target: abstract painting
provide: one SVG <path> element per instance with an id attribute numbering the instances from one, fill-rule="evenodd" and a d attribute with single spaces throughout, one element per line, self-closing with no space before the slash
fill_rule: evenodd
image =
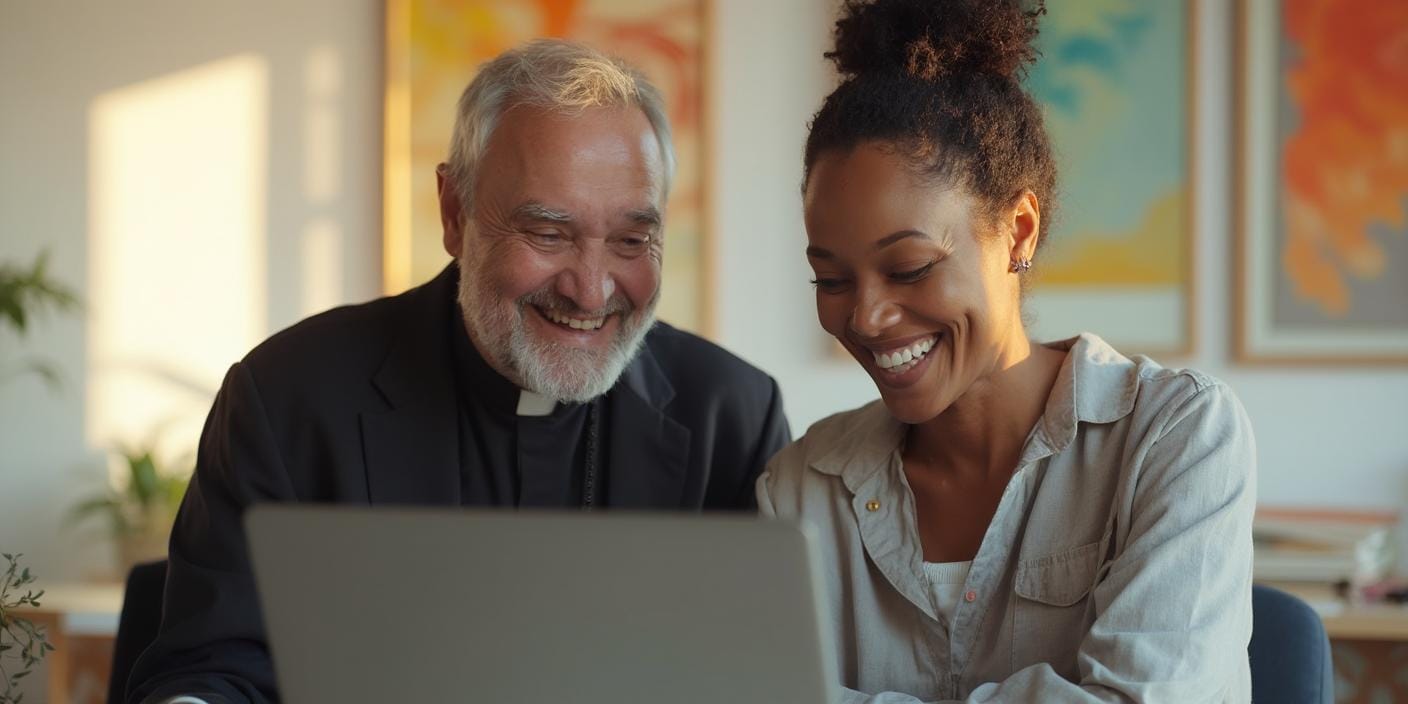
<path id="1" fill-rule="evenodd" d="M 1240 117 L 1236 356 L 1242 361 L 1282 363 L 1408 363 L 1408 87 L 1408 3 L 1373 0 L 1244 0 L 1239 21 L 1239 79 Z"/>
<path id="2" fill-rule="evenodd" d="M 1034 282 L 1028 306 L 1034 338 L 1065 338 L 1086 330 L 1097 333 L 1126 353 L 1177 355 L 1193 351 L 1193 307 L 1191 177 L 1192 94 L 1192 3 L 1186 0 L 1085 0 L 1048 3 L 1038 42 L 1041 55 L 1025 84 L 1044 109 L 1046 125 L 1058 161 L 1058 213 L 1033 268 Z"/>
<path id="3" fill-rule="evenodd" d="M 694 332 L 709 332 L 705 109 L 706 0 L 387 0 L 387 73 L 385 126 L 384 287 L 391 294 L 429 280 L 451 261 L 441 246 L 442 231 L 437 204 L 435 166 L 447 158 L 457 100 L 481 64 L 504 51 L 537 37 L 559 37 L 586 42 L 641 69 L 665 95 L 679 164 L 667 208 L 663 286 L 658 313 L 663 320 Z"/>

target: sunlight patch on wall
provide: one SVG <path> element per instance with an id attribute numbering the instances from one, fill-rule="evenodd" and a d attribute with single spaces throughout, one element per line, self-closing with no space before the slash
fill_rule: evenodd
<path id="1" fill-rule="evenodd" d="M 95 98 L 89 110 L 90 173 L 88 353 L 89 379 L 86 438 L 96 448 L 156 438 L 173 453 L 193 449 L 212 396 L 228 368 L 266 335 L 266 218 L 269 111 L 269 67 L 265 58 L 247 53 L 120 88 Z"/>
<path id="2" fill-rule="evenodd" d="M 343 162 L 341 152 L 343 123 L 339 105 L 343 84 L 343 70 L 339 52 L 332 46 L 318 46 L 307 51 L 303 64 L 304 97 L 303 162 L 303 195 L 310 214 L 302 229 L 301 251 L 301 315 L 312 315 L 344 302 L 344 239 L 341 224 L 334 215 L 343 186 Z"/>
<path id="3" fill-rule="evenodd" d="M 342 303 L 343 279 L 343 239 L 337 222 L 330 218 L 320 218 L 309 222 L 302 233 L 301 259 L 303 263 L 301 308 L 304 315 L 312 315 L 326 310 Z"/>

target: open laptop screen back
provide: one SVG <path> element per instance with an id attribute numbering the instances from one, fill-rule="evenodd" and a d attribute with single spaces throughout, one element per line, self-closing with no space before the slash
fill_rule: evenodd
<path id="1" fill-rule="evenodd" d="M 745 517 L 397 510 L 263 506 L 251 510 L 245 522 L 282 698 L 289 703 L 428 701 L 732 704 L 830 701 L 833 660 L 823 636 L 815 562 L 805 532 L 796 524 Z"/>

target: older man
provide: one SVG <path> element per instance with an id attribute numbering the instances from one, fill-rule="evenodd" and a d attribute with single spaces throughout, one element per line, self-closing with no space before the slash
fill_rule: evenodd
<path id="1" fill-rule="evenodd" d="M 164 619 L 159 637 L 140 659 L 129 681 L 129 702 L 265 701 L 277 698 L 239 518 L 255 502 L 327 502 L 381 505 L 615 507 L 698 510 L 752 508 L 753 481 L 771 455 L 790 439 L 774 380 L 708 342 L 653 320 L 660 289 L 664 207 L 674 161 L 665 114 L 658 92 L 633 70 L 580 45 L 542 40 L 505 54 L 485 66 L 461 98 L 450 159 L 438 169 L 445 250 L 457 261 L 435 279 L 403 295 L 324 313 L 277 334 L 230 368 L 201 440 L 197 470 L 172 535 Z"/>

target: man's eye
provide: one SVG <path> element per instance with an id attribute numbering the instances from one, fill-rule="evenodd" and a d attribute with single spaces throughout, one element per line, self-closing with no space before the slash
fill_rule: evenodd
<path id="1" fill-rule="evenodd" d="M 653 237 L 646 235 L 624 235 L 615 239 L 616 247 L 623 253 L 629 255 L 636 255 L 644 253 L 648 250 L 653 241 Z"/>
<path id="2" fill-rule="evenodd" d="M 553 231 L 528 231 L 527 234 L 535 243 L 546 245 L 558 244 L 564 239 L 561 233 Z"/>

